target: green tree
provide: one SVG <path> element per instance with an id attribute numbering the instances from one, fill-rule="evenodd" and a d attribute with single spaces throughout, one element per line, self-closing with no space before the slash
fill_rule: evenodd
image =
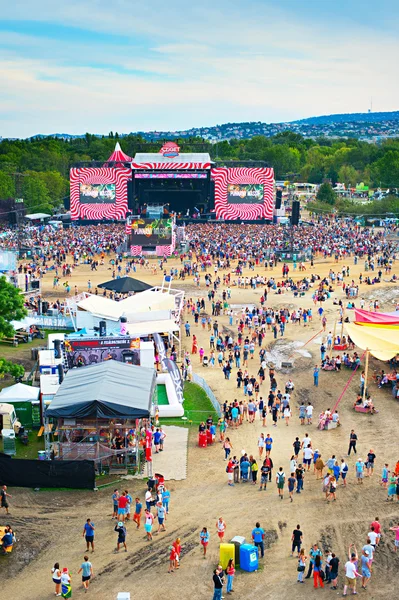
<path id="1" fill-rule="evenodd" d="M 349 165 L 343 165 L 338 172 L 338 179 L 339 183 L 344 183 L 348 187 L 354 187 L 359 181 L 359 174 L 353 166 Z"/>
<path id="2" fill-rule="evenodd" d="M 19 289 L 8 282 L 3 275 L 0 279 L 0 339 L 3 337 L 9 337 L 13 335 L 14 331 L 13 327 L 10 322 L 14 320 L 21 320 L 26 316 L 27 312 L 24 306 L 24 298 Z"/>
<path id="3" fill-rule="evenodd" d="M 22 365 L 14 363 L 3 358 L 0 358 L 0 379 L 4 378 L 5 375 L 10 375 L 17 380 L 22 379 L 25 373 L 25 369 Z"/>
<path id="4" fill-rule="evenodd" d="M 29 209 L 31 209 L 35 212 L 42 212 L 51 211 L 51 199 L 47 186 L 41 179 L 39 174 L 29 170 L 28 176 L 24 177 L 22 189 L 25 206 Z"/>
<path id="5" fill-rule="evenodd" d="M 326 204 L 335 205 L 336 200 L 336 196 L 334 191 L 329 183 L 323 183 L 320 187 L 318 192 L 317 195 L 317 199 L 318 201 Z"/>
<path id="6" fill-rule="evenodd" d="M 0 200 L 14 197 L 15 191 L 14 181 L 12 177 L 1 171 L 0 172 Z"/>

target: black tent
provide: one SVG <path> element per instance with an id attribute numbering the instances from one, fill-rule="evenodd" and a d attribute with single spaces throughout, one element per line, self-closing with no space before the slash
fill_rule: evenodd
<path id="1" fill-rule="evenodd" d="M 82 418 L 87 417 L 108 419 L 117 417 L 128 419 L 134 419 L 149 418 L 156 382 L 156 373 L 155 369 L 122 363 L 113 360 L 69 370 L 45 414 L 46 417 L 65 418 Z"/>
<path id="2" fill-rule="evenodd" d="M 117 293 L 142 292 L 152 288 L 152 286 L 146 283 L 130 277 L 123 277 L 118 279 L 114 279 L 98 285 L 99 288 L 105 288 L 106 290 L 113 291 Z"/>

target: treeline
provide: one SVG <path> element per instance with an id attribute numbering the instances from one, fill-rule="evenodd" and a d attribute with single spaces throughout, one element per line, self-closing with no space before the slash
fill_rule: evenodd
<path id="1" fill-rule="evenodd" d="M 180 141 L 181 152 L 209 152 L 212 159 L 220 162 L 256 160 L 265 162 L 274 168 L 276 179 L 320 183 L 327 179 L 334 184 L 338 182 L 353 186 L 360 181 L 372 187 L 399 188 L 399 138 L 385 141 L 380 145 L 370 144 L 353 139 L 335 140 L 324 138 L 313 140 L 288 131 L 269 138 L 260 136 L 247 140 L 237 140 L 225 141 L 214 144 L 198 139 Z M 120 138 L 111 132 L 108 136 L 98 137 L 87 133 L 84 137 L 67 140 L 52 138 L 35 138 L 28 140 L 3 140 L 0 144 L 0 201 L 9 198 L 23 198 L 27 208 L 37 211 L 49 211 L 58 208 L 69 193 L 69 168 L 77 162 L 106 161 L 114 149 L 115 142 L 119 140 L 124 151 L 132 157 L 137 151 L 159 152 L 161 141 L 146 142 L 138 136 L 131 135 Z"/>

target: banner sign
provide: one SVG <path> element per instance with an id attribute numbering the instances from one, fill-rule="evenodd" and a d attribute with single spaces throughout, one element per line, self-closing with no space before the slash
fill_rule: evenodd
<path id="1" fill-rule="evenodd" d="M 154 333 L 153 336 L 156 344 L 160 362 L 162 366 L 163 371 L 167 371 L 170 375 L 172 380 L 179 403 L 183 404 L 184 399 L 183 392 L 183 383 L 180 372 L 175 362 L 167 357 L 166 352 L 165 346 L 161 337 L 159 333 Z"/>
<path id="2" fill-rule="evenodd" d="M 130 231 L 129 246 L 140 246 L 144 248 L 147 246 L 152 246 L 171 245 L 172 241 L 172 231 L 173 221 L 171 218 L 167 219 L 158 218 L 160 219 L 135 219 L 130 224 Z"/>
<path id="3" fill-rule="evenodd" d="M 136 338 L 95 337 L 97 338 L 71 339 L 65 339 L 64 346 L 69 368 L 84 366 L 95 364 L 109 360 L 114 360 L 140 366 L 140 341 Z"/>

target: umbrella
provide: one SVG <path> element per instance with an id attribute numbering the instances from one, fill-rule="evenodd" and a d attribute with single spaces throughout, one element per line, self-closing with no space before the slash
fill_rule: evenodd
<path id="1" fill-rule="evenodd" d="M 152 288 L 152 286 L 146 283 L 130 277 L 123 277 L 118 279 L 114 279 L 98 285 L 99 288 L 103 288 L 119 293 L 140 292 L 145 291 Z"/>

